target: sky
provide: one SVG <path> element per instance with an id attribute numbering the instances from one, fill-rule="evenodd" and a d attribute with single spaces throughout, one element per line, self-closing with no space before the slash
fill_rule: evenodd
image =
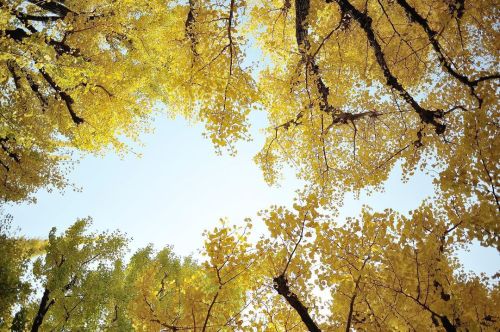
<path id="1" fill-rule="evenodd" d="M 274 204 L 291 207 L 297 189 L 301 188 L 302 182 L 295 178 L 293 170 L 286 170 L 279 186 L 270 187 L 265 183 L 261 171 L 253 161 L 253 157 L 263 145 L 264 139 L 261 129 L 267 124 L 263 113 L 251 115 L 253 141 L 237 144 L 238 152 L 236 157 L 225 155 L 217 156 L 211 142 L 202 136 L 203 126 L 190 124 L 181 118 L 172 119 L 159 115 L 154 122 L 155 132 L 141 135 L 143 146 L 136 146 L 132 149 L 143 157 L 131 153 L 122 158 L 111 152 L 104 157 L 86 156 L 78 163 L 70 174 L 70 181 L 81 188 L 80 192 L 68 189 L 63 193 L 42 191 L 36 192 L 37 204 L 11 204 L 4 209 L 14 217 L 13 223 L 24 236 L 45 237 L 53 226 L 62 231 L 77 219 L 89 216 L 93 218 L 93 230 L 99 231 L 119 229 L 132 239 L 130 245 L 132 252 L 151 243 L 157 248 L 172 244 L 177 255 L 196 255 L 203 244 L 202 231 L 215 227 L 223 216 L 233 223 L 242 223 L 244 218 L 251 217 L 256 224 L 257 232 L 264 232 L 264 225 L 256 216 L 257 212 Z M 385 192 L 368 196 L 363 194 L 356 200 L 351 194 L 347 196 L 339 218 L 358 215 L 363 204 L 369 204 L 375 211 L 393 207 L 404 213 L 417 207 L 424 198 L 432 194 L 432 179 L 419 173 L 407 183 L 401 183 L 399 169 L 395 168 L 388 180 Z M 495 249 L 483 248 L 476 244 L 472 246 L 470 252 L 461 252 L 459 256 L 466 269 L 493 275 L 500 266 L 500 257 Z"/>

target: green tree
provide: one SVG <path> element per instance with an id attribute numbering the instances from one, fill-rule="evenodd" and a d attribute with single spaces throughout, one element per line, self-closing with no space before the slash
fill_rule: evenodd
<path id="1" fill-rule="evenodd" d="M 26 306 L 30 331 L 49 330 L 97 330 L 102 328 L 106 322 L 103 318 L 109 308 L 109 303 L 114 298 L 113 289 L 108 286 L 117 281 L 112 278 L 118 275 L 113 272 L 117 261 L 122 257 L 124 248 L 127 242 L 120 233 L 88 233 L 90 219 L 81 219 L 66 230 L 64 234 L 57 236 L 55 227 L 51 230 L 45 250 L 45 254 L 34 261 L 32 271 L 34 279 L 33 283 L 37 285 L 38 291 L 32 300 Z"/>
<path id="2" fill-rule="evenodd" d="M 30 257 L 35 251 L 26 249 L 26 243 L 36 243 L 30 240 L 19 240 L 2 228 L 1 248 L 5 250 L 7 261 L 2 261 L 1 286 L 2 323 L 0 331 L 50 331 L 85 330 L 100 331 L 104 330 L 121 331 L 196 330 L 207 331 L 236 329 L 242 325 L 242 312 L 249 304 L 246 292 L 249 267 L 246 261 L 238 262 L 237 259 L 246 258 L 244 251 L 250 246 L 240 237 L 235 237 L 236 229 L 230 231 L 225 227 L 206 235 L 223 247 L 215 250 L 207 245 L 203 264 L 198 264 L 190 258 L 180 259 L 168 246 L 157 252 L 150 246 L 139 250 L 125 263 L 123 255 L 128 241 L 118 232 L 89 233 L 90 219 L 80 219 L 59 236 L 52 228 L 42 250 L 36 251 L 36 256 L 30 265 Z"/>
<path id="3" fill-rule="evenodd" d="M 28 284 L 20 279 L 26 270 L 29 256 L 21 240 L 17 239 L 10 229 L 10 217 L 3 215 L 0 224 L 0 254 L 0 329 L 4 329 L 9 327 L 11 314 L 14 304 L 21 303 L 25 300 L 30 288 Z"/>

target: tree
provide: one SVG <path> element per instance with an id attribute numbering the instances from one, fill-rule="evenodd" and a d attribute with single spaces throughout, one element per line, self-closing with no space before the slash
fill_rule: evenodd
<path id="1" fill-rule="evenodd" d="M 269 230 L 256 242 L 248 240 L 253 222 L 247 219 L 243 227 L 229 226 L 226 221 L 205 235 L 206 242 L 201 262 L 177 257 L 168 246 L 156 252 L 151 246 L 138 250 L 127 262 L 123 258 L 126 241 L 119 233 L 88 233 L 89 220 L 80 220 L 58 237 L 53 229 L 45 248 L 29 272 L 27 256 L 16 256 L 25 260 L 15 267 L 23 269 L 16 274 L 14 285 L 24 285 L 1 299 L 5 306 L 2 330 L 7 330 L 11 321 L 13 331 L 32 331 L 80 329 L 128 331 L 164 330 L 169 331 L 270 330 L 346 331 L 355 330 L 383 331 L 390 330 L 497 330 L 500 326 L 500 285 L 492 279 L 463 272 L 455 255 L 457 250 L 470 241 L 458 213 L 456 219 L 447 220 L 446 204 L 437 207 L 426 201 L 408 217 L 391 210 L 375 213 L 365 209 L 361 216 L 341 225 L 320 212 L 318 196 L 310 195 L 291 210 L 276 206 L 260 213 Z M 34 279 L 26 279 L 32 272 Z"/>
<path id="2" fill-rule="evenodd" d="M 268 53 L 273 65 L 265 71 L 259 81 L 260 90 L 264 92 L 262 102 L 271 122 L 266 145 L 257 157 L 268 181 L 276 182 L 277 171 L 284 162 L 296 167 L 299 175 L 324 196 L 340 203 L 345 192 L 380 189 L 395 164 L 401 164 L 405 180 L 419 169 L 435 175 L 436 190 L 466 205 L 474 235 L 486 244 L 498 246 L 498 219 L 500 211 L 498 200 L 498 175 L 496 163 L 499 157 L 496 89 L 499 77 L 495 43 L 497 19 L 490 1 L 479 1 L 466 4 L 462 1 L 320 1 L 298 0 L 293 3 L 289 1 L 266 2 L 255 6 L 251 21 L 259 36 L 260 43 Z"/>
<path id="3" fill-rule="evenodd" d="M 222 146 L 245 136 L 247 131 L 245 120 L 255 94 L 252 79 L 240 67 L 242 61 L 240 46 L 231 33 L 238 16 L 231 6 L 230 18 L 220 19 L 222 7 L 215 4 L 185 6 L 172 1 L 114 1 L 104 4 L 100 1 L 9 1 L 1 3 L 0 10 L 2 15 L 0 41 L 3 52 L 1 57 L 2 119 L 0 125 L 0 150 L 1 198 L 11 201 L 23 200 L 40 187 L 63 188 L 66 184 L 68 154 L 75 149 L 85 152 L 99 153 L 111 147 L 120 152 L 127 151 L 122 137 L 135 140 L 142 130 L 146 130 L 151 114 L 166 104 L 170 114 L 205 121 L 208 134 L 216 144 Z M 210 38 L 195 36 L 196 30 Z M 209 74 L 216 71 L 220 76 Z"/>
<path id="4" fill-rule="evenodd" d="M 153 251 L 151 247 L 140 250 L 133 256 L 127 267 L 126 283 L 130 298 L 127 307 L 127 311 L 136 330 L 197 331 L 234 330 L 241 325 L 241 311 L 246 305 L 246 290 L 244 278 L 247 269 L 234 261 L 235 257 L 241 258 L 240 245 L 234 242 L 225 227 L 220 234 L 214 233 L 209 236 L 217 243 L 231 249 L 225 251 L 219 250 L 215 252 L 208 250 L 209 259 L 201 265 L 195 263 L 192 259 L 187 258 L 182 261 L 172 253 L 171 248 L 167 247 L 153 255 Z M 219 252 L 224 252 L 228 256 L 221 256 Z"/>
<path id="5" fill-rule="evenodd" d="M 8 200 L 22 200 L 40 186 L 65 187 L 64 156 L 70 147 L 97 153 L 112 145 L 119 150 L 127 150 L 118 136 L 137 137 L 153 110 L 165 107 L 171 115 L 182 115 L 205 123 L 208 135 L 216 147 L 233 149 L 233 142 L 249 137 L 247 117 L 252 107 L 259 107 L 267 113 L 270 123 L 267 142 L 256 158 L 269 184 L 276 182 L 280 167 L 288 163 L 307 181 L 311 190 L 321 194 L 329 204 L 340 205 L 345 192 L 381 189 L 391 169 L 401 164 L 404 180 L 420 169 L 435 175 L 436 188 L 444 197 L 463 202 L 469 211 L 471 233 L 484 244 L 498 246 L 498 225 L 495 221 L 499 216 L 497 161 L 499 156 L 496 90 L 499 78 L 496 51 L 497 17 L 493 1 L 485 0 L 467 4 L 463 1 L 354 0 L 316 1 L 306 0 L 247 3 L 235 0 L 213 3 L 194 0 L 186 3 L 157 1 L 113 2 L 103 6 L 98 3 L 74 1 L 58 2 L 34 1 L 8 2 L 2 5 L 3 89 L 2 151 L 3 197 Z M 244 65 L 248 40 L 252 40 L 266 55 L 260 76 Z"/>
<path id="6" fill-rule="evenodd" d="M 1 293 L 2 317 L 0 331 L 31 331 L 89 329 L 96 330 L 104 327 L 109 323 L 124 325 L 116 310 L 121 294 L 117 289 L 109 286 L 123 282 L 120 266 L 126 239 L 118 233 L 88 233 L 91 219 L 82 219 L 73 224 L 65 233 L 58 236 L 55 228 L 52 229 L 47 240 L 25 239 L 16 237 L 10 233 L 6 232 L 7 222 L 2 222 L 2 235 L 0 242 L 2 249 L 2 257 L 0 278 L 2 282 Z"/>
<path id="7" fill-rule="evenodd" d="M 449 221 L 445 205 L 436 207 L 426 201 L 407 218 L 390 209 L 377 214 L 365 209 L 359 218 L 354 218 L 343 224 L 338 224 L 328 216 L 319 213 L 318 197 L 310 196 L 300 204 L 296 204 L 293 211 L 277 206 L 262 213 L 269 231 L 255 246 L 253 252 L 256 262 L 250 270 L 255 282 L 251 287 L 255 301 L 260 304 L 256 314 L 246 317 L 251 327 L 280 330 L 337 331 L 365 330 L 372 331 L 403 330 L 419 331 L 424 330 L 452 331 L 465 330 L 497 330 L 500 325 L 498 305 L 500 288 L 498 283 L 487 277 L 462 272 L 455 252 L 470 240 L 462 228 L 460 215 Z M 242 257 L 240 261 L 249 260 Z"/>
<path id="8" fill-rule="evenodd" d="M 21 277 L 26 269 L 27 258 L 20 241 L 17 241 L 10 230 L 10 220 L 7 217 L 0 222 L 0 252 L 2 252 L 0 259 L 0 328 L 6 327 L 10 318 L 10 313 L 15 303 L 22 302 L 29 288 L 28 284 L 21 281 Z"/>
<path id="9" fill-rule="evenodd" d="M 19 240 L 2 228 L 1 246 L 4 250 L 6 261 L 2 261 L 0 277 L 2 294 L 0 331 L 11 331 L 84 330 L 145 331 L 166 329 L 173 331 L 188 330 L 211 331 L 222 329 L 236 329 L 242 325 L 242 311 L 251 304 L 247 298 L 248 273 L 245 251 L 249 246 L 234 228 L 231 233 L 226 226 L 207 235 L 213 242 L 205 249 L 206 261 L 201 265 L 189 257 L 182 259 L 176 256 L 168 246 L 157 252 L 150 246 L 139 250 L 126 263 L 123 256 L 127 241 L 119 232 L 92 233 L 88 231 L 91 219 L 80 219 L 58 236 L 54 227 L 51 231 L 45 246 L 31 264 L 28 252 L 20 243 L 36 243 L 35 241 Z M 239 262 L 237 258 L 246 260 Z"/>
<path id="10" fill-rule="evenodd" d="M 127 150 L 120 137 L 137 138 L 155 109 L 166 108 L 168 113 L 203 122 L 215 147 L 235 153 L 234 142 L 248 138 L 248 115 L 252 107 L 263 109 L 268 117 L 267 141 L 256 159 L 270 185 L 278 181 L 280 168 L 290 164 L 307 184 L 293 210 L 275 206 L 261 214 L 269 229 L 258 242 L 248 241 L 249 220 L 242 229 L 225 224 L 207 233 L 202 263 L 176 257 L 168 247 L 157 252 L 149 247 L 137 252 L 127 265 L 120 257 L 125 240 L 117 235 L 83 235 L 87 221 L 79 221 L 63 236 L 50 235 L 44 263 L 39 260 L 32 271 L 43 282 L 43 297 L 18 312 L 16 323 L 29 318 L 34 331 L 41 326 L 125 330 L 202 330 L 222 329 L 327 330 L 499 330 L 499 285 L 483 276 L 465 275 L 454 257 L 457 249 L 478 239 L 483 245 L 500 248 L 498 101 L 498 10 L 495 1 L 431 0 L 278 0 L 249 3 L 239 0 L 215 2 L 137 1 L 25 1 L 5 1 L 1 6 L 2 83 L 0 148 L 1 196 L 8 201 L 24 200 L 38 187 L 62 187 L 66 184 L 64 164 L 70 149 L 98 153 L 112 147 L 120 151 Z M 346 192 L 382 190 L 390 170 L 400 166 L 404 181 L 420 170 L 434 177 L 435 193 L 407 217 L 391 210 L 375 213 L 366 208 L 360 217 L 339 225 L 334 218 Z M 259 75 L 244 63 L 249 39 L 265 54 Z M 27 259 L 20 255 L 17 268 L 6 268 L 9 284 L 18 284 Z M 10 294 L 1 314 L 6 315 L 21 295 Z M 11 253 L 17 241 L 4 240 Z"/>
<path id="11" fill-rule="evenodd" d="M 109 313 L 109 302 L 114 299 L 113 288 L 107 287 L 115 282 L 114 278 L 117 274 L 112 272 L 117 262 L 122 256 L 126 240 L 118 233 L 85 234 L 90 223 L 90 219 L 81 219 L 67 229 L 65 233 L 58 236 L 55 228 L 51 229 L 44 255 L 35 260 L 32 271 L 35 283 L 42 289 L 37 297 L 25 305 L 26 314 L 29 330 L 34 331 L 54 329 L 58 330 L 87 329 L 96 330 L 103 327 L 106 322 L 103 318 L 108 313 L 111 317 L 113 312 Z"/>
<path id="12" fill-rule="evenodd" d="M 2 214 L 0 222 L 0 252 L 2 253 L 0 257 L 0 330 L 10 327 L 9 325 L 12 311 L 15 305 L 23 305 L 27 300 L 29 294 L 32 290 L 30 283 L 24 277 L 27 272 L 29 264 L 29 260 L 33 257 L 40 254 L 46 243 L 38 239 L 27 239 L 23 237 L 19 237 L 16 232 L 12 231 L 11 226 L 12 216 Z"/>

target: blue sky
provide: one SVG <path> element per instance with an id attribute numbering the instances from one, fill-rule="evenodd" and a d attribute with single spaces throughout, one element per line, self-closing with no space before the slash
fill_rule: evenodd
<path id="1" fill-rule="evenodd" d="M 103 157 L 85 156 L 70 174 L 70 180 L 83 190 L 77 192 L 67 189 L 65 193 L 38 191 L 36 204 L 9 205 L 5 210 L 14 216 L 14 224 L 27 236 L 46 237 L 53 225 L 62 231 L 78 218 L 92 216 L 94 221 L 93 228 L 97 230 L 119 229 L 132 238 L 131 247 L 132 251 L 151 242 L 158 248 L 165 245 L 173 245 L 175 252 L 181 255 L 195 254 L 202 245 L 202 230 L 213 228 L 221 217 L 227 217 L 231 223 L 240 223 L 246 217 L 252 217 L 257 224 L 257 232 L 264 229 L 256 216 L 256 212 L 273 204 L 291 206 L 295 193 L 301 186 L 291 170 L 286 170 L 279 187 L 269 187 L 264 181 L 260 170 L 252 159 L 262 146 L 264 138 L 259 129 L 265 125 L 265 115 L 257 113 L 251 117 L 253 141 L 239 143 L 237 157 L 216 155 L 210 141 L 202 137 L 203 127 L 199 125 L 191 125 L 181 118 L 169 119 L 165 116 L 158 116 L 154 122 L 155 132 L 142 135 L 143 146 L 133 148 L 143 157 L 130 154 L 122 158 L 112 153 Z M 417 207 L 423 198 L 432 194 L 431 178 L 419 173 L 406 184 L 401 183 L 397 168 L 391 175 L 386 185 L 386 191 L 369 196 L 362 195 L 358 201 L 348 194 L 340 218 L 358 215 L 362 204 L 368 204 L 377 211 L 389 207 L 404 212 Z M 461 252 L 460 257 L 466 270 L 483 271 L 491 276 L 500 266 L 500 257 L 495 249 L 486 249 L 474 244 L 469 252 Z"/>

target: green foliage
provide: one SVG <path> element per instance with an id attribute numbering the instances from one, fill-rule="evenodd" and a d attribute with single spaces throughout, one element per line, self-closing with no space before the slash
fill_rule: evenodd
<path id="1" fill-rule="evenodd" d="M 30 285 L 22 277 L 26 272 L 28 265 L 31 251 L 23 239 L 17 238 L 11 229 L 11 216 L 6 215 L 2 215 L 0 222 L 0 315 L 0 329 L 5 329 L 10 327 L 10 317 L 15 305 L 23 305 L 30 290 Z"/>

